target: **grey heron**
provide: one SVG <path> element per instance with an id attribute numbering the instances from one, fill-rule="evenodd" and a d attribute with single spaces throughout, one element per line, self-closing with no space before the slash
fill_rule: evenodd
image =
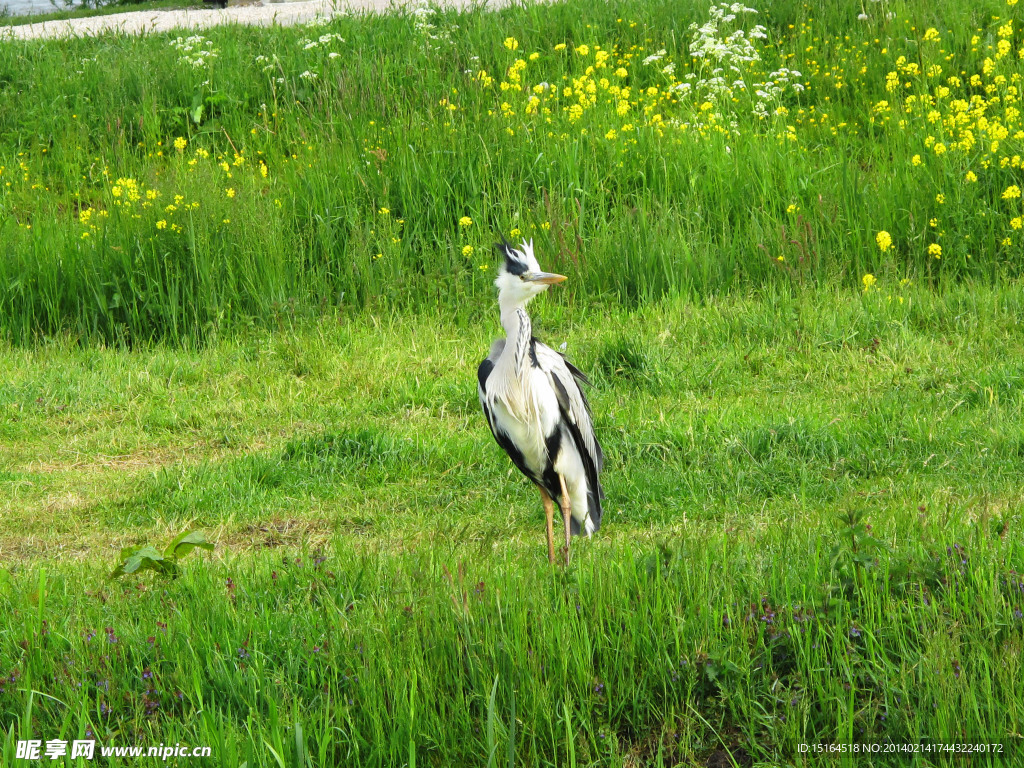
<path id="1" fill-rule="evenodd" d="M 518 249 L 504 241 L 495 246 L 502 258 L 495 283 L 499 293 L 500 321 L 508 338 L 495 340 L 488 355 L 478 368 L 478 395 L 493 436 L 519 470 L 539 488 L 545 510 L 549 561 L 555 562 L 553 523 L 554 501 L 560 505 L 565 538 L 564 557 L 568 564 L 571 535 L 590 535 L 600 527 L 603 495 L 599 478 L 603 462 L 602 450 L 595 435 L 590 408 L 579 383 L 590 384 L 584 374 L 561 355 L 535 338 L 526 306 L 532 299 L 567 277 L 542 271 L 534 255 L 533 242 L 523 241 Z"/>

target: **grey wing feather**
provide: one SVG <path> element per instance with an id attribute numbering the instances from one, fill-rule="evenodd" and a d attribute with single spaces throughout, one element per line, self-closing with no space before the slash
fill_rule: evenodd
<path id="1" fill-rule="evenodd" d="M 584 375 L 560 354 L 544 344 L 537 342 L 535 346 L 536 354 L 539 365 L 551 379 L 561 409 L 579 429 L 585 448 L 593 459 L 597 470 L 601 471 L 603 464 L 603 452 L 596 438 L 588 402 L 579 385 L 578 381 L 590 384 Z"/>

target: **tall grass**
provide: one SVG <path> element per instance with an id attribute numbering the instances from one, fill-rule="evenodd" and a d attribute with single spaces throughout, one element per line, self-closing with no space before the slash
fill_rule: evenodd
<path id="1" fill-rule="evenodd" d="M 936 283 L 968 275 L 987 280 L 1018 272 L 1020 200 L 1002 196 L 1019 174 L 1020 31 L 1003 32 L 1008 7 L 992 0 L 979 4 L 945 3 L 941 9 L 873 3 L 868 21 L 836 7 L 813 12 L 800 3 L 776 3 L 759 16 L 770 36 L 746 77 L 752 82 L 782 65 L 801 71 L 805 91 L 785 90 L 764 120 L 730 99 L 699 103 L 674 88 L 691 72 L 708 75 L 689 54 L 689 24 L 707 19 L 707 6 L 634 2 L 611 6 L 579 2 L 501 10 L 341 18 L 316 28 L 213 28 L 186 51 L 166 35 L 0 43 L 0 238 L 0 326 L 7 339 L 23 340 L 63 332 L 103 340 L 198 339 L 244 322 L 276 323 L 297 314 L 381 306 L 463 313 L 490 296 L 490 243 L 513 230 L 537 240 L 542 264 L 572 274 L 575 300 L 636 303 L 667 294 L 704 296 L 766 284 L 859 283 L 866 272 L 891 283 L 906 278 Z M 568 108 L 593 83 L 597 97 L 578 120 Z M 954 101 L 981 97 L 961 122 Z M 874 235 L 890 231 L 894 246 L 880 251 Z M 988 67 L 1001 39 L 1012 48 Z M 615 83 L 631 88 L 627 97 L 609 95 Z M 611 53 L 606 70 L 597 61 L 598 48 Z M 886 90 L 890 70 L 898 74 L 897 91 Z M 662 48 L 666 56 L 653 65 L 642 61 Z M 923 39 L 933 25 L 940 39 Z"/>

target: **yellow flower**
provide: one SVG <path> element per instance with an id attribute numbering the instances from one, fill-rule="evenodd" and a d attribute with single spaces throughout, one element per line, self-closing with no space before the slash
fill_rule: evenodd
<path id="1" fill-rule="evenodd" d="M 585 56 L 589 55 L 589 48 L 586 44 L 575 47 L 576 52 L 581 55 Z"/>
<path id="2" fill-rule="evenodd" d="M 931 218 L 929 222 L 929 226 L 934 228 L 938 226 L 938 219 L 933 217 L 934 218 Z"/>
<path id="3" fill-rule="evenodd" d="M 510 237 L 517 237 L 521 235 L 521 230 L 518 228 L 513 228 L 510 232 Z"/>
<path id="4" fill-rule="evenodd" d="M 866 294 L 874 286 L 876 282 L 876 278 L 872 274 L 868 273 L 863 276 L 862 281 L 864 287 L 863 289 Z"/>
<path id="5" fill-rule="evenodd" d="M 786 214 L 791 214 L 796 212 L 800 209 L 798 207 L 795 203 L 789 205 L 786 210 Z"/>
<path id="6" fill-rule="evenodd" d="M 970 183 L 973 183 L 977 181 L 977 175 L 972 171 L 968 171 L 965 176 L 965 180 Z"/>
<path id="7" fill-rule="evenodd" d="M 540 56 L 539 52 L 534 52 L 529 55 L 529 61 L 533 61 L 537 60 Z"/>
<path id="8" fill-rule="evenodd" d="M 629 74 L 625 68 L 620 67 L 615 70 L 614 75 L 618 77 L 623 78 Z"/>
<path id="9" fill-rule="evenodd" d="M 548 220 L 540 224 L 541 229 L 546 231 L 551 229 L 551 224 Z"/>
<path id="10" fill-rule="evenodd" d="M 471 256 L 474 251 L 473 245 L 467 245 L 462 248 L 462 254 L 465 258 Z"/>
<path id="11" fill-rule="evenodd" d="M 1002 199 L 1016 199 L 1021 197 L 1021 192 L 1020 188 L 1016 185 L 1010 185 L 1001 195 Z"/>
<path id="12" fill-rule="evenodd" d="M 938 194 L 937 194 L 935 199 L 938 204 L 944 204 L 945 202 L 945 198 L 944 194 L 940 193 Z"/>
<path id="13" fill-rule="evenodd" d="M 507 49 L 512 50 L 517 50 L 519 47 L 519 43 L 514 37 L 509 37 L 504 40 L 504 45 Z"/>
<path id="14" fill-rule="evenodd" d="M 617 138 L 617 133 L 615 129 L 610 129 L 605 135 L 606 140 L 613 140 Z"/>
<path id="15" fill-rule="evenodd" d="M 234 188 L 227 188 L 226 190 L 226 194 L 228 198 L 234 198 L 236 194 L 236 192 Z"/>
<path id="16" fill-rule="evenodd" d="M 160 220 L 156 222 L 156 228 L 161 230 L 166 228 L 167 224 L 166 220 Z"/>
<path id="17" fill-rule="evenodd" d="M 565 50 L 567 44 L 563 43 L 559 43 L 561 44 L 557 44 L 554 48 L 555 51 L 560 51 Z"/>
<path id="18" fill-rule="evenodd" d="M 177 137 L 174 141 L 174 146 L 176 150 L 180 152 L 184 150 L 187 144 L 187 140 L 182 137 Z"/>
<path id="19" fill-rule="evenodd" d="M 266 164 L 261 161 L 260 164 L 260 170 L 261 176 L 265 179 L 268 175 L 268 168 Z"/>
<path id="20" fill-rule="evenodd" d="M 388 215 L 390 212 L 389 208 L 385 207 L 381 207 L 378 212 L 381 215 Z"/>
<path id="21" fill-rule="evenodd" d="M 936 243 L 932 243 L 928 248 L 928 253 L 933 256 L 937 259 L 941 258 L 942 250 L 940 245 Z"/>
<path id="22" fill-rule="evenodd" d="M 473 222 L 471 218 L 467 216 L 464 216 L 459 219 L 459 226 L 466 228 L 472 226 Z"/>
<path id="23" fill-rule="evenodd" d="M 890 234 L 886 231 L 881 231 L 876 234 L 876 243 L 882 252 L 889 250 L 892 244 L 892 239 Z"/>
<path id="24" fill-rule="evenodd" d="M 911 162 L 913 166 L 919 166 L 922 162 L 920 154 L 916 154 L 912 157 Z"/>
<path id="25" fill-rule="evenodd" d="M 1024 226 L 1024 219 L 1021 217 L 1016 217 L 1010 220 L 1010 224 L 1011 228 L 1019 230 Z"/>

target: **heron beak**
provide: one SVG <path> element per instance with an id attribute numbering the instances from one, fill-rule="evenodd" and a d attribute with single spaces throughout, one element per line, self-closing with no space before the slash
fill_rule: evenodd
<path id="1" fill-rule="evenodd" d="M 557 284 L 567 280 L 567 277 L 563 275 L 552 273 L 540 272 L 538 273 L 532 273 L 528 276 L 528 280 L 535 283 L 549 285 Z"/>

